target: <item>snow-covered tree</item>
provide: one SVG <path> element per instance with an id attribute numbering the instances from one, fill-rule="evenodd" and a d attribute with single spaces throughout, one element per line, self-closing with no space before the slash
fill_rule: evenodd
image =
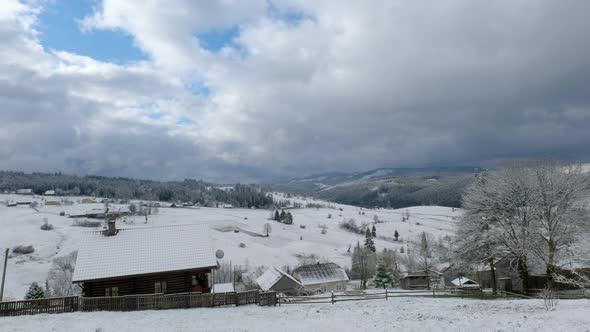
<path id="1" fill-rule="evenodd" d="M 39 283 L 33 282 L 30 286 L 25 296 L 26 301 L 27 300 L 40 299 L 45 298 L 45 293 L 42 287 L 37 284 Z"/>
<path id="2" fill-rule="evenodd" d="M 391 273 L 387 268 L 381 259 L 379 262 L 377 266 L 377 270 L 376 274 L 374 278 L 375 287 L 380 288 L 389 288 L 393 287 L 394 279 L 393 275 Z"/>
<path id="3" fill-rule="evenodd" d="M 371 232 L 372 237 L 375 238 L 377 237 L 376 230 L 376 228 L 374 224 L 373 224 Z"/>
<path id="4" fill-rule="evenodd" d="M 397 241 L 399 240 L 399 233 L 396 229 L 394 232 L 394 240 Z"/>
<path id="5" fill-rule="evenodd" d="M 587 232 L 586 221 L 589 215 L 585 206 L 589 191 L 590 183 L 587 176 L 583 174 L 581 166 L 577 165 L 564 167 L 556 163 L 548 162 L 542 162 L 534 165 L 532 169 L 533 177 L 533 191 L 535 198 L 533 208 L 535 223 L 535 232 L 541 240 L 542 245 L 534 248 L 537 255 L 546 263 L 547 289 L 553 289 L 554 283 L 556 256 L 560 250 L 573 243 L 577 232 Z"/>
<path id="6" fill-rule="evenodd" d="M 352 278 L 361 280 L 361 288 L 363 289 L 367 288 L 367 281 L 375 274 L 376 258 L 375 253 L 365 247 L 361 247 L 360 242 L 357 242 L 357 244 L 353 250 L 351 274 Z"/>
<path id="7" fill-rule="evenodd" d="M 65 256 L 56 257 L 53 261 L 47 277 L 47 286 L 52 296 L 71 296 L 79 293 L 79 286 L 72 284 L 72 279 L 75 267 L 77 255 L 77 250 Z"/>

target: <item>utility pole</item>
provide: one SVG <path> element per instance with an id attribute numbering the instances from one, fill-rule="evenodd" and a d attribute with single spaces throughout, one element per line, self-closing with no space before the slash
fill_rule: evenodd
<path id="1" fill-rule="evenodd" d="M 2 280 L 0 287 L 0 302 L 4 301 L 3 300 L 3 296 L 6 275 L 7 265 L 7 261 L 9 252 L 9 248 L 6 248 L 5 252 L 4 263 L 3 271 Z"/>

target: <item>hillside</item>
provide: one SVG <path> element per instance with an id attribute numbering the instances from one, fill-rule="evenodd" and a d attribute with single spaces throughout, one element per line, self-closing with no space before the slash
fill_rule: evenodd
<path id="1" fill-rule="evenodd" d="M 461 193 L 469 182 L 476 168 L 470 167 L 458 167 L 454 168 L 381 168 L 365 172 L 345 173 L 329 173 L 294 179 L 281 183 L 273 184 L 273 189 L 294 194 L 303 194 L 338 203 L 367 207 L 401 208 L 422 205 L 438 205 L 452 207 L 461 207 Z"/>
<path id="2" fill-rule="evenodd" d="M 349 247 L 364 240 L 364 236 L 341 229 L 339 225 L 342 221 L 354 219 L 358 225 L 372 223 L 376 218 L 381 222 L 376 224 L 377 236 L 376 245 L 378 250 L 389 248 L 407 251 L 409 244 L 420 232 L 425 231 L 433 234 L 439 239 L 452 233 L 455 221 L 462 211 L 444 207 L 413 207 L 406 209 L 362 209 L 351 205 L 334 204 L 303 198 L 291 198 L 291 202 L 321 204 L 322 207 L 291 209 L 294 219 L 294 225 L 285 225 L 268 219 L 272 211 L 264 209 L 182 208 L 159 208 L 158 213 L 149 216 L 147 226 L 178 224 L 205 223 L 209 225 L 215 248 L 224 250 L 225 256 L 220 262 L 240 266 L 245 270 L 253 272 L 264 267 L 273 265 L 280 268 L 287 266 L 293 267 L 312 254 L 322 260 L 328 260 L 346 267 L 351 267 Z M 80 197 L 72 198 L 74 206 L 39 206 L 37 211 L 27 206 L 10 207 L 0 204 L 0 243 L 5 247 L 12 248 L 18 245 L 32 245 L 36 252 L 26 255 L 10 255 L 5 295 L 10 298 L 21 299 L 32 282 L 44 283 L 53 258 L 67 254 L 78 249 L 82 233 L 91 229 L 73 226 L 74 220 L 67 215 L 83 213 L 96 209 L 104 210 L 103 204 L 78 204 Z M 145 217 L 127 217 L 126 222 L 119 222 L 118 227 L 145 227 Z M 54 226 L 54 230 L 46 231 L 39 229 L 45 218 Z M 271 224 L 272 232 L 269 237 L 261 236 L 265 222 Z M 0 195 L 0 201 L 18 198 L 14 195 Z M 124 209 L 127 205 L 111 204 L 111 210 Z M 402 214 L 410 212 L 410 221 L 402 222 Z M 395 229 L 400 233 L 400 241 L 392 241 Z M 275 194 L 275 199 L 287 199 L 283 194 Z M 327 233 L 322 235 L 320 226 L 327 228 Z M 66 216 L 59 216 L 63 210 Z"/>

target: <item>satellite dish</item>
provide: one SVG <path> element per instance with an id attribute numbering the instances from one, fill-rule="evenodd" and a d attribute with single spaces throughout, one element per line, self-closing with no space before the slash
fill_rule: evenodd
<path id="1" fill-rule="evenodd" d="M 223 250 L 217 250 L 215 254 L 217 258 L 217 259 L 221 259 L 224 257 L 224 253 Z"/>

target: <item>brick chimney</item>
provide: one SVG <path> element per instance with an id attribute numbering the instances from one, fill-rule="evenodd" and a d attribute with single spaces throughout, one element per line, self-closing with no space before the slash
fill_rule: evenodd
<path id="1" fill-rule="evenodd" d="M 116 224 L 115 220 L 109 220 L 107 224 L 107 230 L 105 231 L 105 235 L 108 236 L 113 236 L 117 234 L 117 231 Z"/>

